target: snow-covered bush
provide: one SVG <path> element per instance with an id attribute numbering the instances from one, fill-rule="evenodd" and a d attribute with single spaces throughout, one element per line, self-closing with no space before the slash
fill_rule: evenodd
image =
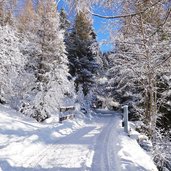
<path id="1" fill-rule="evenodd" d="M 87 114 L 90 109 L 90 105 L 91 101 L 88 101 L 88 98 L 87 100 L 83 92 L 82 86 L 80 84 L 79 89 L 77 93 L 77 97 L 76 100 L 77 102 L 80 106 L 80 111 L 85 114 Z"/>

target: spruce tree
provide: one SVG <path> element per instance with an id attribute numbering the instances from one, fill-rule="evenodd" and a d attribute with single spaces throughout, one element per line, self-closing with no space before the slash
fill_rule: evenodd
<path id="1" fill-rule="evenodd" d="M 64 9 L 62 8 L 60 12 L 60 24 L 61 22 L 60 26 L 61 30 L 62 28 L 66 33 L 69 27 L 70 27 L 70 23 L 68 19 L 67 20 L 67 15 Z"/>
<path id="2" fill-rule="evenodd" d="M 96 39 L 96 35 L 93 30 L 91 21 L 87 18 L 85 13 L 83 12 L 79 12 L 76 16 L 74 27 L 69 35 L 69 36 L 66 41 L 67 45 L 68 57 L 70 64 L 70 71 L 71 75 L 75 77 L 75 84 L 77 92 L 80 84 L 82 87 L 84 95 L 87 95 L 92 89 L 95 83 L 95 76 L 97 72 L 99 66 L 97 62 L 97 60 L 99 53 L 98 45 Z"/>

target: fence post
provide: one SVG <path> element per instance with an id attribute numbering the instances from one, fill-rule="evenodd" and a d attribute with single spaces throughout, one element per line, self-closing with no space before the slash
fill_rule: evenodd
<path id="1" fill-rule="evenodd" d="M 126 105 L 122 107 L 124 110 L 123 118 L 124 126 L 124 130 L 127 134 L 129 132 L 128 129 L 129 131 L 128 124 L 128 106 Z"/>

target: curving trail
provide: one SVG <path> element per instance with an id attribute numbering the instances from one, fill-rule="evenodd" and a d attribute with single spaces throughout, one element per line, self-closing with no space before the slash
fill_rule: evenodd
<path id="1" fill-rule="evenodd" d="M 85 126 L 66 136 L 58 140 L 52 145 L 48 145 L 43 151 L 32 157 L 33 158 L 25 163 L 32 168 L 49 168 L 50 171 L 56 170 L 63 171 L 72 170 L 79 171 L 120 171 L 120 167 L 118 166 L 119 162 L 117 156 L 116 147 L 117 141 L 116 143 L 117 138 L 115 133 L 118 119 L 116 115 L 100 115 L 94 122 L 90 123 Z"/>
<path id="2" fill-rule="evenodd" d="M 46 148 L 26 162 L 24 163 L 28 166 L 32 168 L 43 168 L 47 168 L 51 171 L 57 170 L 62 171 L 72 170 L 79 171 L 120 171 L 119 161 L 117 156 L 116 145 L 117 144 L 116 129 L 119 123 L 118 116 L 115 114 L 101 114 L 92 122 L 64 137 L 57 140 L 53 145 L 49 144 Z"/>
<path id="3" fill-rule="evenodd" d="M 115 171 L 113 170 L 119 171 L 117 154 L 115 146 L 117 143 L 115 139 L 117 129 L 115 129 L 118 124 L 118 117 L 116 113 L 110 113 L 110 111 L 103 110 L 97 111 L 97 115 L 91 120 L 84 121 L 77 118 L 75 121 L 67 121 L 61 124 L 55 122 L 42 124 L 30 121 L 25 118 L 20 117 L 15 111 L 7 107 L 0 106 L 0 171 L 78 171 Z"/>

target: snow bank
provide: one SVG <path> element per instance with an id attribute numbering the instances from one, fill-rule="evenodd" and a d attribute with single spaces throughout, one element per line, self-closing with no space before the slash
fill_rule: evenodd
<path id="1" fill-rule="evenodd" d="M 4 171 L 23 170 L 26 168 L 30 168 L 30 170 L 34 170 L 34 166 L 32 166 L 34 162 L 39 163 L 40 156 L 43 157 L 44 152 L 49 151 L 49 154 L 52 149 L 56 148 L 55 145 L 58 140 L 62 138 L 83 127 L 85 123 L 81 120 L 69 121 L 65 121 L 64 124 L 59 124 L 55 118 L 47 121 L 47 123 L 38 123 L 33 119 L 26 118 L 21 114 L 13 110 L 6 106 L 6 107 L 0 105 L 0 163 L 0 170 Z M 74 148 L 71 146 L 70 151 Z M 51 158 L 53 161 L 53 156 L 52 154 Z M 46 167 L 44 168 L 48 167 L 48 162 Z M 58 150 L 61 152 L 63 151 Z"/>
<path id="2" fill-rule="evenodd" d="M 138 137 L 140 136 L 139 133 L 134 130 L 131 131 L 131 133 L 130 137 L 125 134 L 122 129 L 121 131 L 120 129 L 118 144 L 119 142 L 118 149 L 118 154 L 120 158 L 121 166 L 121 170 L 124 171 L 156 171 L 158 170 L 153 162 L 151 157 L 145 150 L 141 148 L 137 141 Z M 120 124 L 121 126 L 121 123 Z"/>

